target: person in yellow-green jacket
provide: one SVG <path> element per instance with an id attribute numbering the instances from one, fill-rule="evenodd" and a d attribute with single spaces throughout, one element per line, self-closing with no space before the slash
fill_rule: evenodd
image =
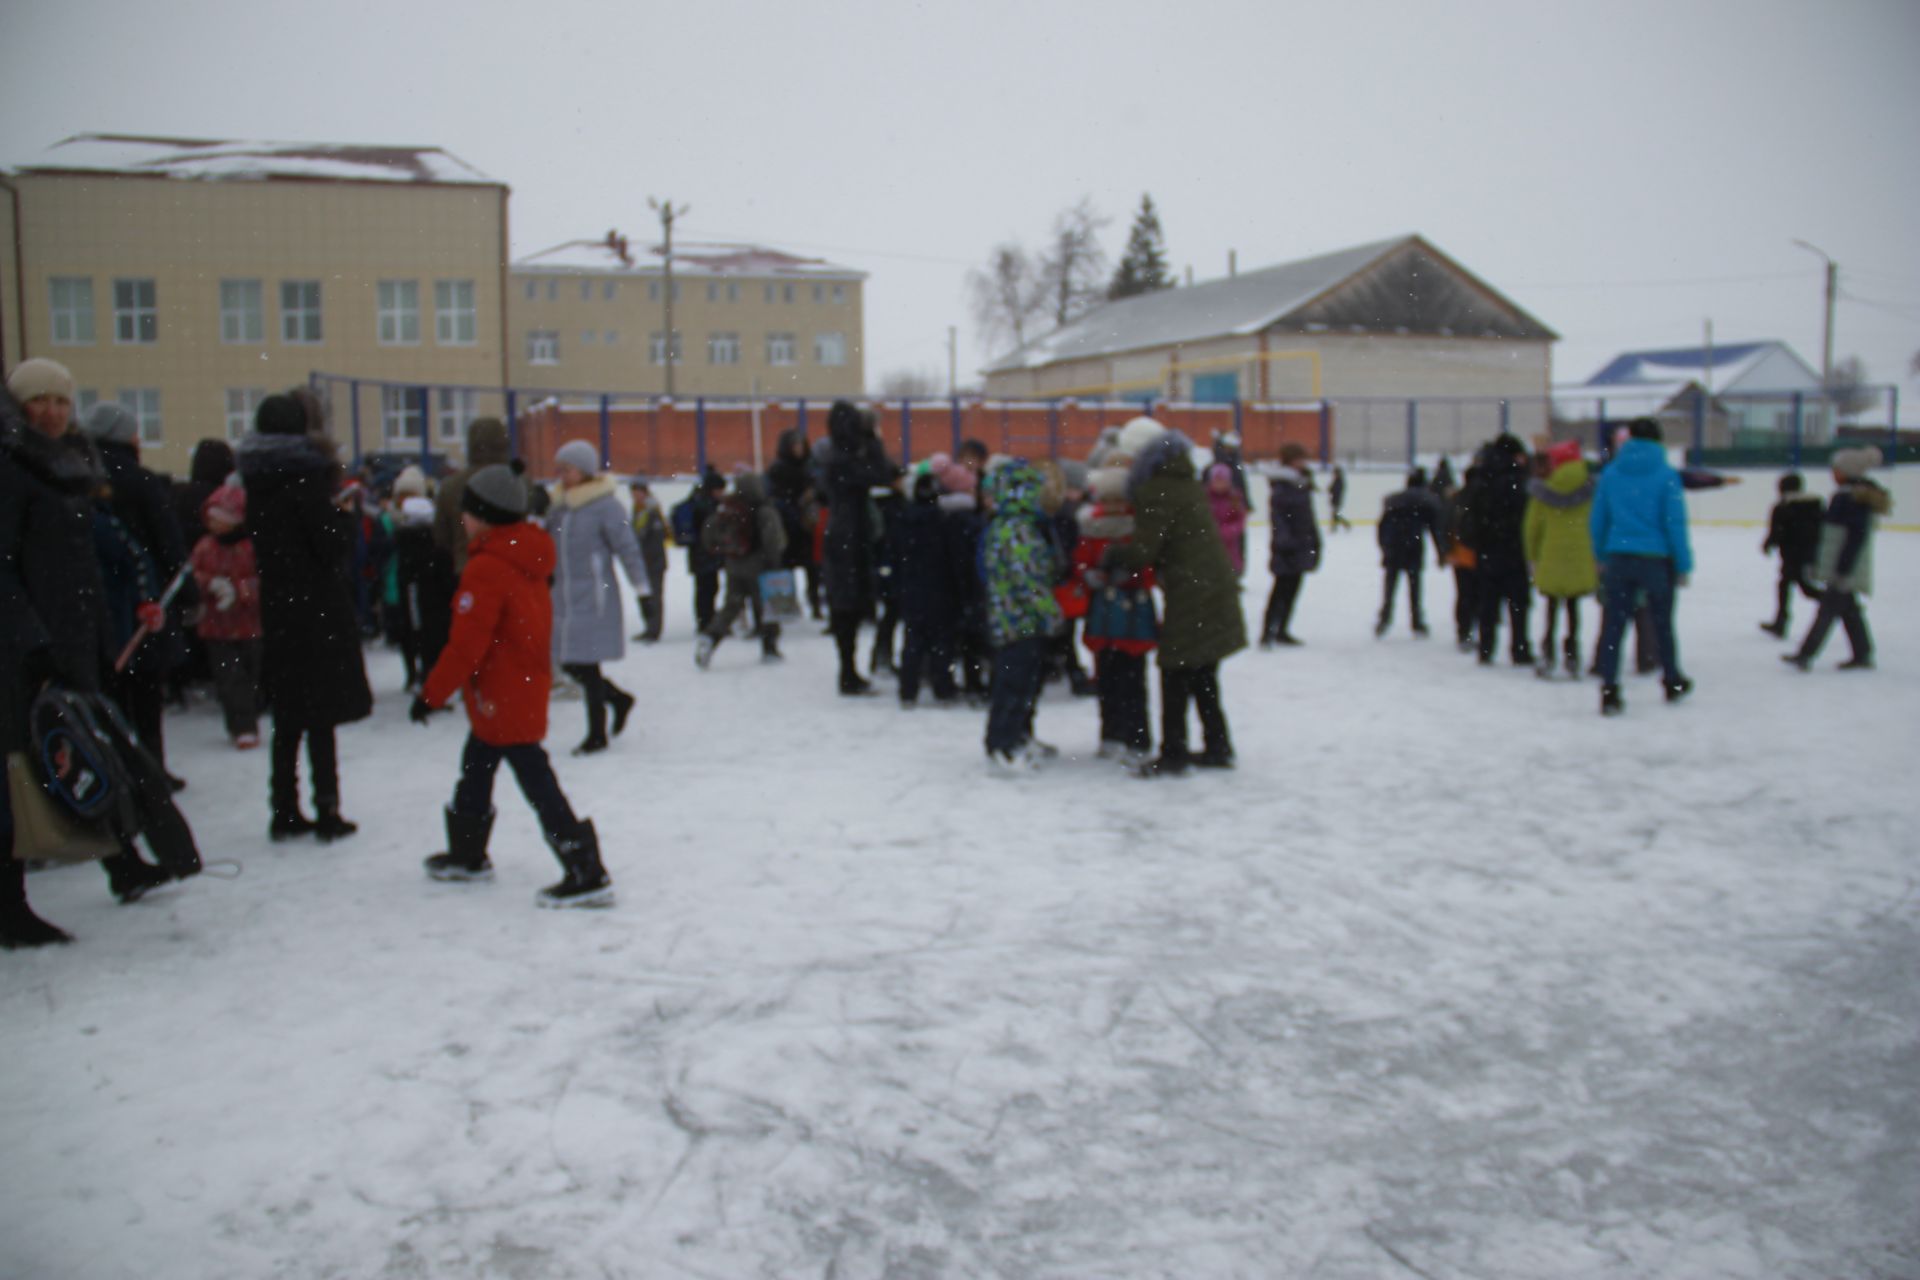
<path id="1" fill-rule="evenodd" d="M 1546 601 L 1546 624 L 1535 672 L 1542 679 L 1553 678 L 1557 627 L 1560 611 L 1565 610 L 1567 628 L 1561 662 L 1569 678 L 1580 677 L 1579 600 L 1598 591 L 1598 573 L 1590 526 L 1590 510 L 1596 483 L 1576 441 L 1565 441 L 1547 450 L 1548 475 L 1530 482 L 1523 526 L 1523 544 L 1534 587 Z"/>

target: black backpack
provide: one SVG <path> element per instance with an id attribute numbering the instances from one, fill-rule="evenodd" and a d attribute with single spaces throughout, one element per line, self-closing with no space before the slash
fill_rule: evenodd
<path id="1" fill-rule="evenodd" d="M 716 556 L 729 561 L 751 555 L 759 544 L 756 509 L 745 498 L 735 494 L 725 498 L 709 521 L 705 536 L 707 549 Z"/>
<path id="2" fill-rule="evenodd" d="M 190 829 L 173 803 L 166 771 L 145 747 L 118 707 L 104 696 L 49 686 L 36 697 L 29 713 L 31 758 L 39 779 L 56 806 L 77 825 L 127 841 L 143 833 L 158 862 L 179 879 L 194 875 L 203 867 Z"/>

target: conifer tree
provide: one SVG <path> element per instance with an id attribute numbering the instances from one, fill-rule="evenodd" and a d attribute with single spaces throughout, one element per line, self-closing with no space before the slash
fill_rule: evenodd
<path id="1" fill-rule="evenodd" d="M 1163 233 L 1150 194 L 1143 194 L 1141 205 L 1130 229 L 1127 245 L 1108 289 L 1109 300 L 1115 300 L 1171 287 L 1174 283 L 1169 274 Z"/>

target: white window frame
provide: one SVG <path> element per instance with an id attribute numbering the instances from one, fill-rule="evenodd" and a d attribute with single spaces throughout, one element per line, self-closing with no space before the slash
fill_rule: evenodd
<path id="1" fill-rule="evenodd" d="M 472 346 L 477 344 L 477 310 L 475 281 L 469 279 L 435 280 L 436 340 L 439 346 Z"/>
<path id="2" fill-rule="evenodd" d="M 533 279 L 529 279 L 525 282 L 524 293 L 526 300 L 532 301 L 537 299 L 538 289 L 538 281 Z"/>
<path id="3" fill-rule="evenodd" d="M 619 330 L 608 329 L 604 331 L 602 339 L 603 345 L 610 346 L 616 345 L 619 339 Z"/>
<path id="4" fill-rule="evenodd" d="M 259 345 L 265 342 L 263 281 L 257 279 L 222 279 L 219 283 L 220 321 L 220 340 L 225 345 Z"/>
<path id="5" fill-rule="evenodd" d="M 666 363 L 664 331 L 656 331 L 649 335 L 649 363 L 660 367 Z M 684 334 L 680 331 L 674 331 L 672 360 L 675 365 L 684 364 Z"/>
<path id="6" fill-rule="evenodd" d="M 457 443 L 462 439 L 466 428 L 478 415 L 477 392 L 471 388 L 438 387 L 434 392 L 435 439 L 441 443 Z"/>
<path id="7" fill-rule="evenodd" d="M 546 301 L 557 301 L 558 287 L 558 279 L 550 277 L 546 282 Z"/>
<path id="8" fill-rule="evenodd" d="M 319 345 L 323 339 L 322 303 L 323 293 L 321 280 L 296 279 L 280 281 L 280 334 L 282 343 L 290 345 Z"/>
<path id="9" fill-rule="evenodd" d="M 54 276 L 49 278 L 50 331 L 52 344 L 63 346 L 94 345 L 96 338 L 92 278 L 88 276 Z"/>
<path id="10" fill-rule="evenodd" d="M 825 300 L 825 286 L 819 282 L 812 285 L 812 300 L 814 304 L 822 304 Z"/>
<path id="11" fill-rule="evenodd" d="M 847 362 L 847 348 L 845 334 L 839 331 L 829 331 L 816 334 L 814 340 L 815 364 L 825 367 L 843 367 Z"/>
<path id="12" fill-rule="evenodd" d="M 144 446 L 156 446 L 163 443 L 164 438 L 161 414 L 161 394 L 158 388 L 123 388 L 116 392 L 118 403 L 132 413 L 137 421 L 140 443 Z"/>
<path id="13" fill-rule="evenodd" d="M 597 339 L 597 331 L 590 328 L 582 330 L 581 335 L 582 345 L 592 345 L 596 343 Z"/>
<path id="14" fill-rule="evenodd" d="M 390 447 L 396 445 L 418 447 L 421 442 L 421 431 L 424 427 L 421 388 L 413 386 L 386 386 L 381 388 L 380 406 L 382 439 Z"/>
<path id="15" fill-rule="evenodd" d="M 767 361 L 770 366 L 779 367 L 789 367 L 797 364 L 797 336 L 789 332 L 775 332 L 767 334 Z"/>
<path id="16" fill-rule="evenodd" d="M 837 283 L 832 286 L 831 293 L 831 299 L 833 303 L 839 304 L 846 302 L 846 293 L 844 284 Z"/>
<path id="17" fill-rule="evenodd" d="M 726 287 L 726 300 L 730 303 L 737 303 L 740 299 L 740 288 L 738 282 L 729 282 Z"/>
<path id="18" fill-rule="evenodd" d="M 251 430 L 259 404 L 269 394 L 263 388 L 227 388 L 224 393 L 224 416 L 226 439 L 230 442 L 237 442 Z"/>
<path id="19" fill-rule="evenodd" d="M 115 345 L 150 345 L 158 342 L 157 284 L 153 278 L 114 278 Z M 131 291 L 130 296 L 123 302 L 123 288 Z"/>
<path id="20" fill-rule="evenodd" d="M 559 332 L 552 330 L 534 330 L 527 333 L 528 363 L 535 365 L 559 365 L 560 359 Z"/>
<path id="21" fill-rule="evenodd" d="M 708 339 L 708 364 L 713 365 L 736 365 L 740 363 L 741 347 L 738 332 L 712 332 Z"/>
<path id="22" fill-rule="evenodd" d="M 616 300 L 618 280 L 608 279 L 603 282 L 603 300 L 612 301 Z"/>
<path id="23" fill-rule="evenodd" d="M 419 284 L 417 280 L 394 279 L 377 281 L 377 343 L 383 346 L 417 346 L 420 342 Z"/>

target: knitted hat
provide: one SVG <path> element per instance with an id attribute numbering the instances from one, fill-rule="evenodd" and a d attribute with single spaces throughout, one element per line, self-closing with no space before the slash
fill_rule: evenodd
<path id="1" fill-rule="evenodd" d="M 407 465 L 398 475 L 392 484 L 392 495 L 396 500 L 411 496 L 423 496 L 427 493 L 428 483 L 424 472 L 416 465 Z"/>
<path id="2" fill-rule="evenodd" d="M 299 402 L 289 395 L 275 394 L 262 399 L 256 411 L 255 431 L 262 436 L 282 435 L 307 435 L 308 423 L 306 412 Z"/>
<path id="3" fill-rule="evenodd" d="M 103 442 L 133 444 L 138 442 L 139 432 L 138 421 L 134 414 L 116 402 L 103 401 L 93 406 L 81 424 L 81 430 L 90 438 Z"/>
<path id="4" fill-rule="evenodd" d="M 47 358 L 34 358 L 20 362 L 7 377 L 7 389 L 21 405 L 43 395 L 57 395 L 72 400 L 75 394 L 74 378 L 65 366 Z"/>
<path id="5" fill-rule="evenodd" d="M 1232 469 L 1224 463 L 1215 463 L 1207 468 L 1205 475 L 1209 487 L 1216 488 L 1230 485 L 1233 477 Z"/>
<path id="6" fill-rule="evenodd" d="M 1132 458 L 1138 458 L 1152 442 L 1165 433 L 1166 427 L 1150 417 L 1142 416 L 1131 420 L 1121 429 L 1117 442 L 1118 451 Z"/>
<path id="7" fill-rule="evenodd" d="M 1566 440 L 1553 445 L 1544 454 L 1551 468 L 1555 469 L 1581 458 L 1583 449 L 1577 440 Z"/>
<path id="8" fill-rule="evenodd" d="M 555 456 L 556 464 L 563 466 L 572 466 L 590 477 L 598 474 L 600 467 L 600 460 L 598 452 L 592 444 L 582 440 L 574 440 L 560 447 Z"/>
<path id="9" fill-rule="evenodd" d="M 239 486 L 230 484 L 222 486 L 209 495 L 202 505 L 202 519 L 209 519 L 217 512 L 236 524 L 245 523 L 246 499 L 245 490 Z"/>
<path id="10" fill-rule="evenodd" d="M 1842 449 L 1834 452 L 1830 461 L 1833 472 L 1841 478 L 1850 481 L 1863 479 L 1869 471 L 1883 462 L 1883 455 L 1877 447 L 1867 446 L 1858 448 Z"/>
<path id="11" fill-rule="evenodd" d="M 462 510 L 491 525 L 512 524 L 524 519 L 528 509 L 528 494 L 525 482 L 507 466 L 496 464 L 479 469 L 468 477 L 462 496 Z"/>

